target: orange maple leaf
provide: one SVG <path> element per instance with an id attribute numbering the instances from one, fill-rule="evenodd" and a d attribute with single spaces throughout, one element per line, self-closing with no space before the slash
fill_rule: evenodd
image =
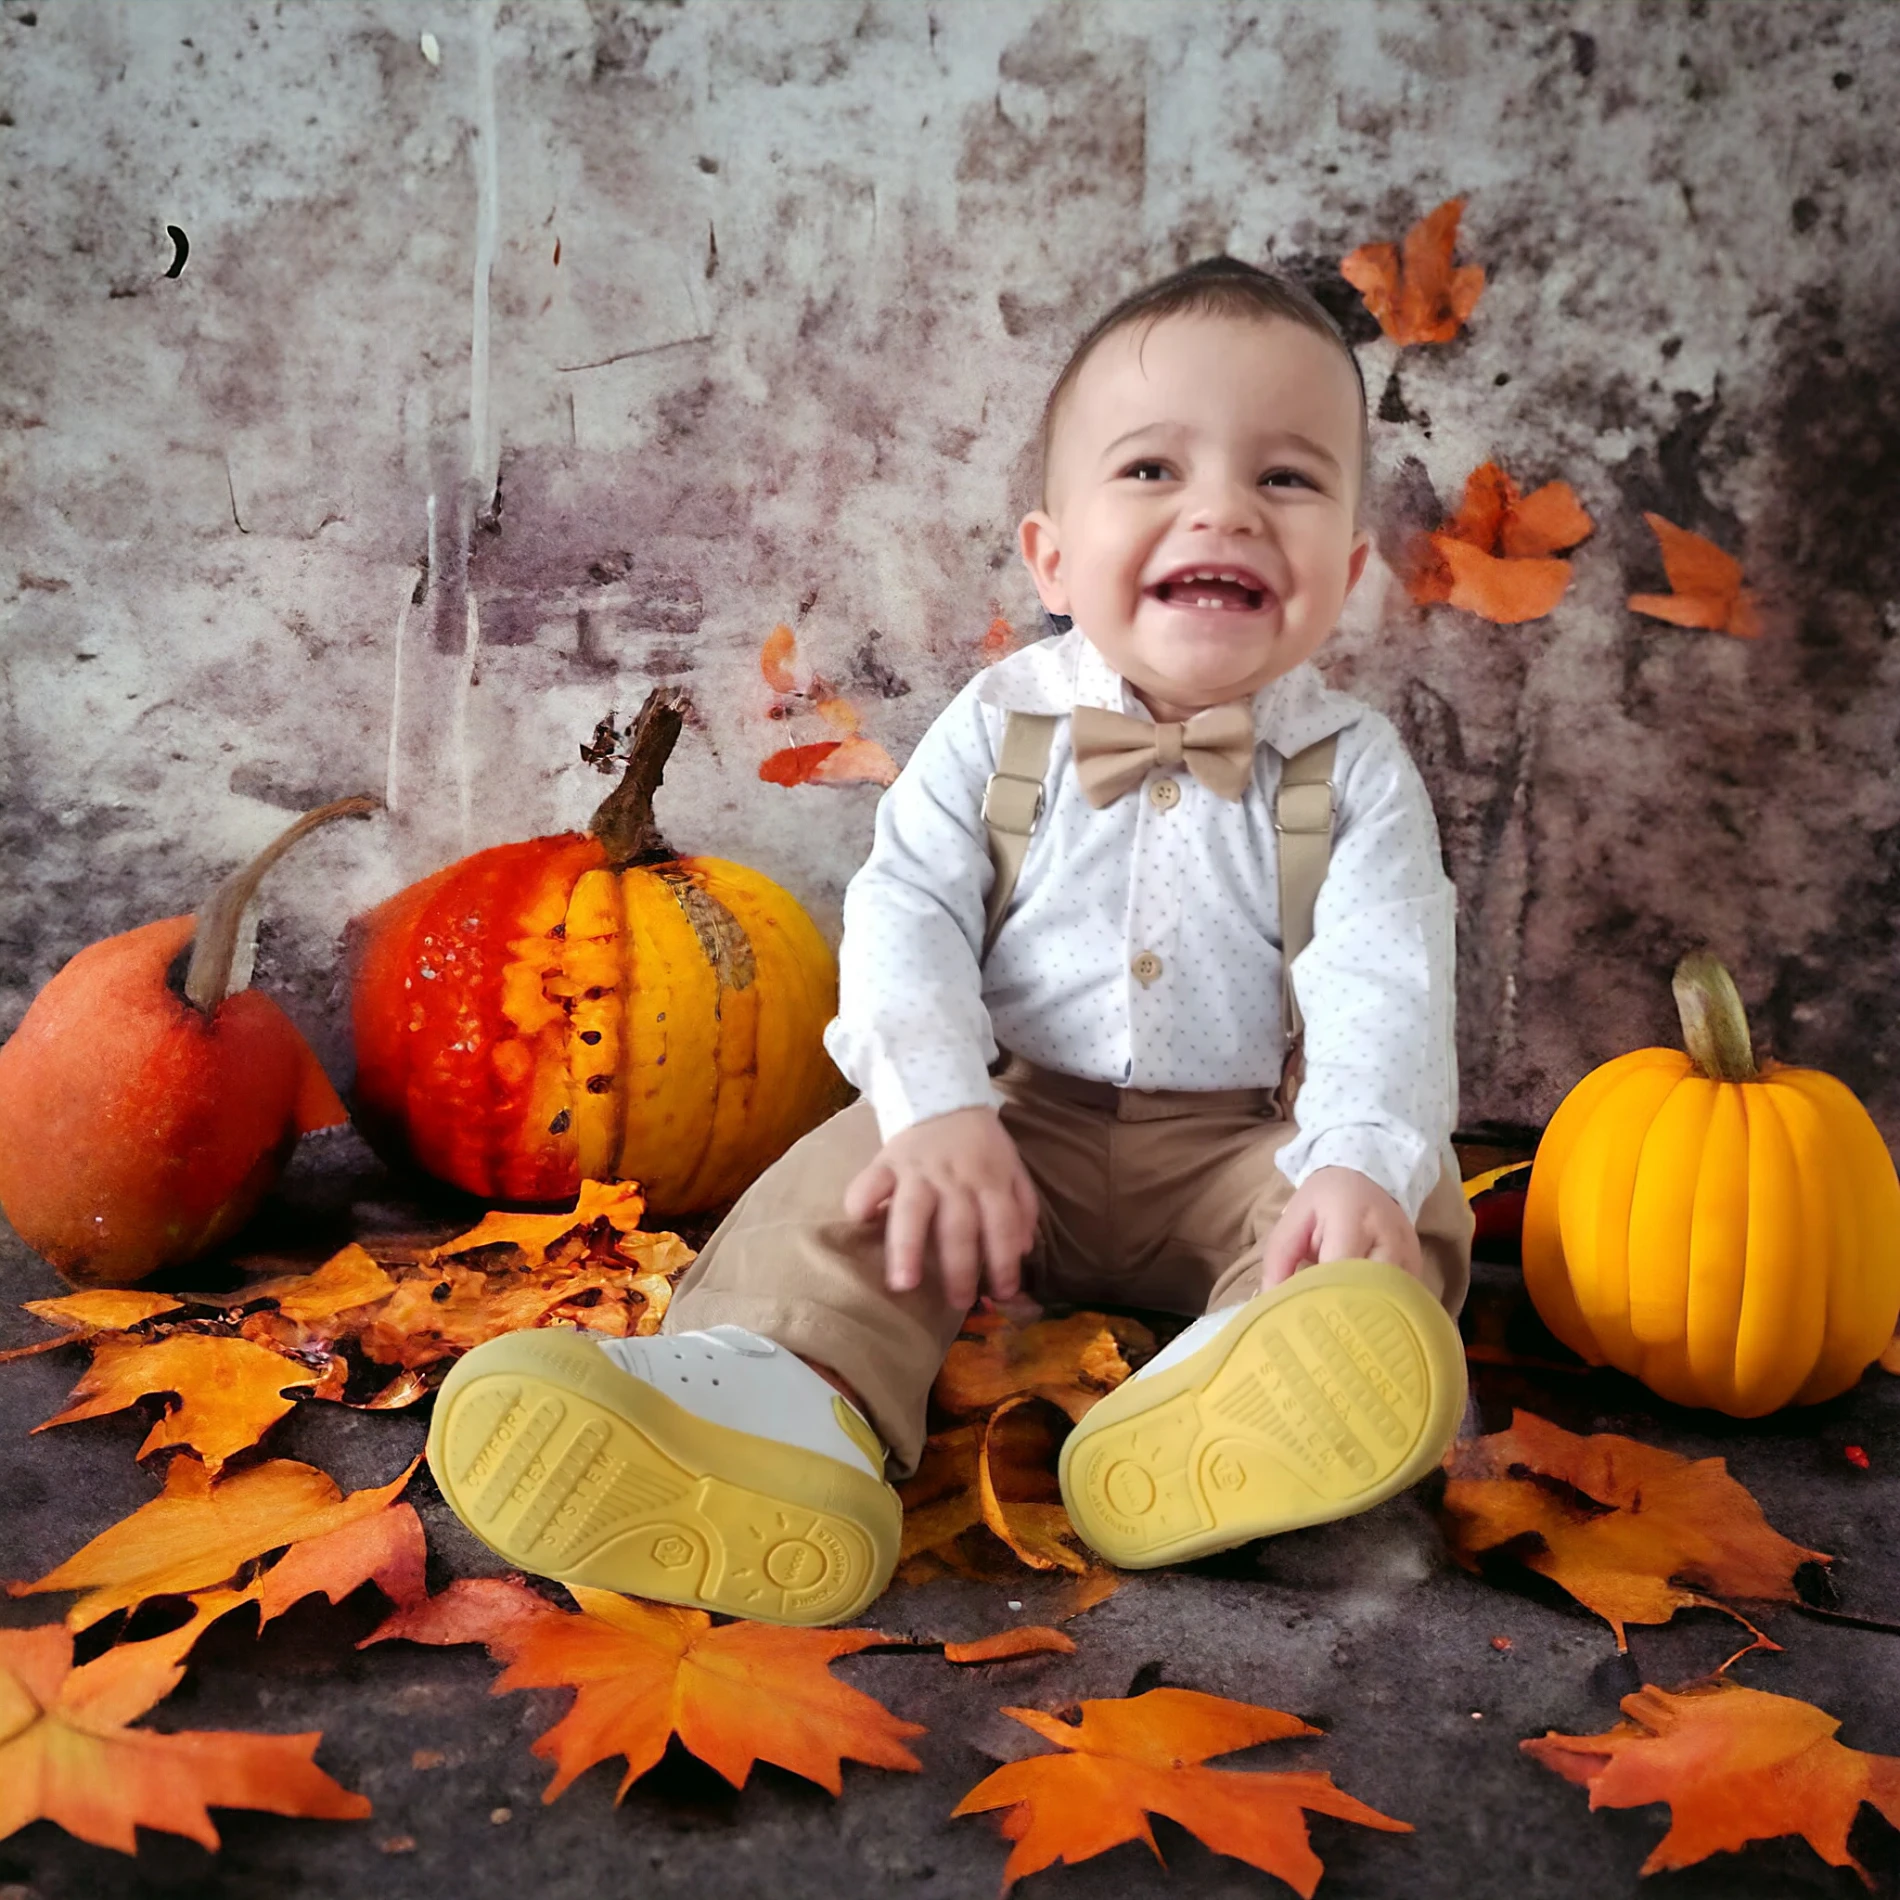
<path id="1" fill-rule="evenodd" d="M 1061 1631 L 1047 1626 L 1020 1626 L 969 1642 L 946 1642 L 943 1647 L 944 1659 L 955 1664 L 977 1664 L 1047 1653 L 1063 1654 L 1074 1653 L 1076 1646 L 1073 1640 Z"/>
<path id="2" fill-rule="evenodd" d="M 48 1322 L 68 1326 L 82 1332 L 123 1331 L 146 1320 L 181 1308 L 183 1302 L 171 1296 L 147 1293 L 134 1289 L 109 1288 L 91 1290 L 58 1298 L 25 1302 L 23 1309 Z"/>
<path id="3" fill-rule="evenodd" d="M 42 1817 L 89 1843 L 133 1854 L 139 1825 L 183 1835 L 214 1851 L 221 1845 L 208 1808 L 245 1808 L 307 1818 L 360 1819 L 372 1812 L 369 1800 L 344 1788 L 313 1763 L 322 1734 L 277 1735 L 219 1732 L 156 1733 L 127 1727 L 171 1691 L 184 1674 L 180 1660 L 195 1632 L 188 1627 L 149 1641 L 116 1647 L 73 1669 L 71 1631 L 55 1625 L 0 1632 L 0 1840 Z"/>
<path id="4" fill-rule="evenodd" d="M 243 1338 L 182 1334 L 154 1341 L 106 1337 L 95 1346 L 93 1362 L 70 1396 L 67 1408 L 33 1429 L 37 1431 L 122 1410 L 146 1395 L 176 1393 L 179 1403 L 156 1422 L 136 1454 L 141 1459 L 170 1445 L 194 1448 L 214 1474 L 236 1452 L 256 1443 L 269 1426 L 294 1408 L 297 1399 L 285 1395 L 285 1388 L 318 1384 L 321 1374 Z"/>
<path id="5" fill-rule="evenodd" d="M 1310 1900 L 1324 1867 L 1310 1844 L 1304 1809 L 1395 1832 L 1413 1832 L 1410 1824 L 1387 1817 L 1336 1788 L 1329 1773 L 1263 1773 L 1210 1769 L 1200 1765 L 1209 1758 L 1270 1740 L 1322 1732 L 1289 1714 L 1189 1690 L 1162 1688 L 1129 1699 L 1083 1701 L 1077 1725 L 1038 1711 L 1010 1707 L 1002 1711 L 1070 1753 L 1032 1757 L 1000 1767 L 966 1795 L 953 1812 L 958 1816 L 1007 1807 L 1002 1832 L 1015 1843 L 1004 1869 L 1004 1892 L 1018 1879 L 1058 1861 L 1080 1862 L 1127 1841 L 1143 1841 L 1162 1859 L 1145 1816 L 1153 1812 L 1173 1819 L 1215 1850 L 1277 1875 Z"/>
<path id="6" fill-rule="evenodd" d="M 1862 1802 L 1870 1803 L 1900 1828 L 1900 1758 L 1864 1753 L 1835 1741 L 1838 1720 L 1810 1703 L 1750 1689 L 1719 1677 L 1676 1693 L 1646 1685 L 1620 1702 L 1628 1720 L 1600 1736 L 1574 1736 L 1553 1732 L 1520 1743 L 1523 1752 L 1590 1791 L 1590 1807 L 1629 1808 L 1663 1801 L 1671 1807 L 1671 1828 L 1642 1866 L 1642 1874 L 1689 1866 L 1718 1851 L 1735 1851 L 1752 1841 L 1800 1834 L 1830 1866 L 1852 1866 L 1871 1889 L 1869 1873 L 1848 1851 L 1847 1838 Z"/>
<path id="7" fill-rule="evenodd" d="M 581 1183 L 575 1207 L 564 1213 L 533 1215 L 490 1211 L 474 1228 L 429 1250 L 424 1263 L 499 1244 L 510 1244 L 521 1249 L 529 1266 L 542 1266 L 559 1243 L 598 1220 L 605 1220 L 620 1237 L 635 1236 L 646 1205 L 637 1182 L 602 1182 L 589 1180 Z"/>
<path id="8" fill-rule="evenodd" d="M 1586 539 L 1595 526 L 1568 483 L 1553 480 L 1526 496 L 1497 464 L 1486 461 L 1469 475 L 1459 510 L 1443 528 L 1428 535 L 1413 552 L 1407 590 L 1417 604 L 1446 602 L 1499 624 L 1517 624 L 1550 613 L 1567 589 L 1572 574 L 1569 562 L 1549 557 Z"/>
<path id="9" fill-rule="evenodd" d="M 397 1282 L 362 1245 L 351 1242 L 311 1273 L 252 1282 L 243 1289 L 243 1303 L 272 1299 L 285 1318 L 301 1322 L 313 1322 L 373 1303 L 394 1291 Z"/>
<path id="10" fill-rule="evenodd" d="M 1627 603 L 1631 610 L 1687 628 L 1721 631 L 1741 638 L 1758 638 L 1761 628 L 1755 597 L 1743 587 L 1740 563 L 1703 537 L 1676 526 L 1659 515 L 1645 511 L 1644 517 L 1658 538 L 1671 594 L 1631 594 Z"/>
<path id="11" fill-rule="evenodd" d="M 761 653 L 761 670 L 766 681 L 776 692 L 789 694 L 797 690 L 796 679 L 792 669 L 797 657 L 796 637 L 789 625 L 777 624 L 764 642 Z"/>
<path id="12" fill-rule="evenodd" d="M 993 617 L 980 643 L 979 651 L 986 666 L 1014 651 L 1018 643 L 1016 632 L 1007 618 L 999 614 Z"/>
<path id="13" fill-rule="evenodd" d="M 73 1556 L 36 1581 L 8 1583 L 10 1596 L 74 1590 L 86 1592 L 66 1615 L 67 1627 L 82 1631 L 117 1609 L 131 1609 L 153 1596 L 201 1592 L 225 1584 L 243 1565 L 275 1549 L 320 1539 L 388 1511 L 416 1469 L 414 1463 L 388 1486 L 343 1495 L 327 1473 L 287 1460 L 270 1460 L 214 1484 L 196 1459 L 174 1458 L 162 1494 L 100 1533 Z M 405 1506 L 406 1519 L 316 1553 L 306 1552 L 282 1583 L 253 1593 L 269 1616 L 323 1583 L 299 1584 L 305 1576 L 335 1577 L 352 1562 L 373 1561 L 373 1568 L 353 1581 L 414 1580 L 416 1559 L 405 1526 L 414 1514 Z"/>
<path id="14" fill-rule="evenodd" d="M 1831 1563 L 1832 1558 L 1785 1540 L 1769 1526 L 1753 1496 L 1730 1475 L 1722 1458 L 1694 1460 L 1614 1434 L 1573 1435 L 1528 1412 L 1517 1411 L 1509 1430 L 1451 1447 L 1444 1506 L 1452 1521 L 1452 1551 L 1460 1563 L 1475 1570 L 1479 1554 L 1531 1534 L 1541 1542 L 1521 1559 L 1612 1625 L 1619 1650 L 1627 1649 L 1626 1623 L 1667 1623 L 1680 1608 L 1698 1606 L 1721 1610 L 1754 1631 L 1740 1612 L 1704 1593 L 1798 1602 L 1793 1573 L 1803 1562 Z M 1776 1647 L 1755 1631 L 1760 1646 Z"/>
<path id="15" fill-rule="evenodd" d="M 838 1657 L 899 1639 L 860 1629 L 797 1629 L 740 1621 L 714 1627 L 705 1612 L 651 1604 L 583 1586 L 568 1586 L 581 1613 L 565 1613 L 516 1580 L 457 1581 L 437 1596 L 389 1618 L 365 1642 L 399 1638 L 430 1644 L 482 1643 L 505 1667 L 492 1692 L 565 1686 L 578 1691 L 567 1716 L 533 1743 L 533 1753 L 558 1765 L 542 1801 L 551 1803 L 586 1769 L 619 1755 L 628 1762 L 615 1799 L 659 1761 L 672 1735 L 736 1787 L 743 1787 L 757 1760 L 780 1766 L 839 1794 L 844 1758 L 917 1772 L 922 1766 L 902 1742 L 925 1731 L 830 1675 L 828 1665 Z"/>
<path id="16" fill-rule="evenodd" d="M 1403 239 L 1403 255 L 1389 243 L 1373 243 L 1356 248 L 1340 264 L 1341 273 L 1358 290 L 1386 336 L 1401 345 L 1450 341 L 1458 334 L 1478 301 L 1486 278 L 1482 266 L 1453 267 L 1452 260 L 1464 198 L 1448 200 L 1412 226 Z"/>

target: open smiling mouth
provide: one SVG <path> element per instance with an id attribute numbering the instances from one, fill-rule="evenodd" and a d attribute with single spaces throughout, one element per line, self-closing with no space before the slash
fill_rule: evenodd
<path id="1" fill-rule="evenodd" d="M 1146 591 L 1166 605 L 1179 608 L 1248 613 L 1261 611 L 1271 594 L 1259 577 L 1244 568 L 1225 567 L 1184 569 L 1171 574 Z"/>

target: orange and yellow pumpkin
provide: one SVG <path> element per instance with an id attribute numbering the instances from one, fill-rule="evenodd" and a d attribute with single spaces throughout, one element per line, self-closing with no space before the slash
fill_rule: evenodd
<path id="1" fill-rule="evenodd" d="M 682 723 L 683 698 L 662 689 L 641 710 L 624 781 L 597 812 L 587 835 L 569 833 L 480 851 L 391 898 L 363 922 L 353 994 L 357 1119 L 379 1147 L 405 1153 L 431 1174 L 488 1199 L 534 1202 L 573 1198 L 582 1179 L 638 1179 L 655 1214 L 672 1218 L 727 1202 L 840 1102 L 842 1085 L 822 1046 L 822 1028 L 836 1009 L 837 964 L 814 924 L 789 893 L 758 871 L 716 858 L 676 856 L 652 824 L 652 798 Z"/>
<path id="2" fill-rule="evenodd" d="M 265 870 L 304 833 L 341 815 L 374 811 L 377 800 L 355 797 L 309 812 L 220 888 L 198 914 L 155 922 L 83 948 L 49 980 L 0 1054 L 0 1204 L 22 1238 L 73 1281 L 88 1286 L 129 1284 L 165 1266 L 192 1260 L 239 1230 L 272 1184 L 300 1134 L 347 1120 L 346 1111 L 312 1051 L 278 1004 L 232 980 L 240 919 Z"/>
<path id="3" fill-rule="evenodd" d="M 1560 1339 L 1588 1360 L 1627 1371 L 1666 1399 L 1747 1418 L 1832 1397 L 1852 1386 L 1893 1336 L 1900 1305 L 1900 1185 L 1892 1158 L 1866 1111 L 1844 1084 L 1822 1072 L 1774 1063 L 1756 1068 L 1739 995 L 1717 960 L 1699 952 L 1682 960 L 1674 981 L 1688 1051 L 1645 1048 L 1596 1068 L 1562 1102 L 1537 1151 L 1525 1211 L 1522 1250 L 1527 1287 L 1541 1318 Z"/>

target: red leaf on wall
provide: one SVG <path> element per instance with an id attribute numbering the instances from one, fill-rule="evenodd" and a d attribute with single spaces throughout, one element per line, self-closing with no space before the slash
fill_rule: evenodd
<path id="1" fill-rule="evenodd" d="M 1630 610 L 1686 628 L 1720 631 L 1742 638 L 1757 638 L 1761 629 L 1754 596 L 1742 586 L 1741 564 L 1703 537 L 1678 527 L 1657 514 L 1646 512 L 1644 517 L 1657 536 L 1671 590 L 1669 594 L 1632 594 L 1627 601 Z"/>
<path id="2" fill-rule="evenodd" d="M 1370 313 L 1378 320 L 1385 335 L 1401 345 L 1450 341 L 1458 334 L 1478 301 L 1486 278 L 1481 266 L 1453 267 L 1452 259 L 1464 198 L 1447 200 L 1405 234 L 1402 252 L 1387 242 L 1361 246 L 1341 261 L 1340 272 L 1360 291 Z"/>
<path id="3" fill-rule="evenodd" d="M 1548 558 L 1586 538 L 1595 526 L 1568 483 L 1553 480 L 1526 496 L 1497 464 L 1487 461 L 1471 472 L 1457 514 L 1414 550 L 1408 592 L 1420 604 L 1445 602 L 1498 624 L 1517 624 L 1549 614 L 1567 589 L 1572 571 L 1568 561 Z"/>

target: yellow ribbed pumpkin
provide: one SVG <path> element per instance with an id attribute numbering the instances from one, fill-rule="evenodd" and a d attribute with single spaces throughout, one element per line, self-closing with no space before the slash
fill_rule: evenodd
<path id="1" fill-rule="evenodd" d="M 1900 1181 L 1885 1143 L 1854 1094 L 1826 1073 L 1773 1063 L 1757 1069 L 1739 996 L 1725 968 L 1701 951 L 1683 959 L 1673 981 L 1688 1052 L 1647 1048 L 1613 1059 L 1584 1078 L 1557 1109 L 1536 1154 L 1524 1217 L 1523 1266 L 1531 1298 L 1550 1331 L 1591 1363 L 1615 1365 L 1669 1400 L 1747 1417 L 1829 1398 L 1851 1387 L 1893 1336 L 1900 1309 Z"/>
<path id="2" fill-rule="evenodd" d="M 678 1217 L 728 1202 L 839 1104 L 843 1086 L 821 1043 L 836 1006 L 837 966 L 826 941 L 792 896 L 759 871 L 721 859 L 677 855 L 654 826 L 651 802 L 685 714 L 680 692 L 657 688 L 638 715 L 624 780 L 596 813 L 589 830 L 482 850 L 396 895 L 359 924 L 353 999 L 357 1119 L 377 1145 L 486 1200 L 571 1201 L 583 1179 L 638 1179 L 655 1216 Z"/>

